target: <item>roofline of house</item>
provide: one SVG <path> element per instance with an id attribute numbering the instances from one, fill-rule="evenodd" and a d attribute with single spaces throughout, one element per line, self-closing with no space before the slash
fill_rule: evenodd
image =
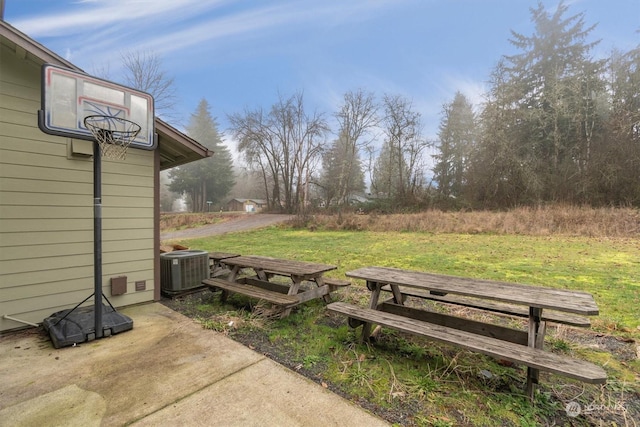
<path id="1" fill-rule="evenodd" d="M 3 20 L 0 20 L 0 28 L 3 30 L 2 35 L 15 44 L 20 47 L 26 52 L 32 53 L 32 54 L 45 62 L 63 66 L 78 71 L 83 72 L 85 71 L 51 51 L 42 45 Z"/>
<path id="2" fill-rule="evenodd" d="M 203 157 L 211 157 L 215 153 L 204 146 L 159 118 L 157 116 L 155 119 L 156 131 L 164 134 L 172 138 L 179 140 L 186 146 Z"/>

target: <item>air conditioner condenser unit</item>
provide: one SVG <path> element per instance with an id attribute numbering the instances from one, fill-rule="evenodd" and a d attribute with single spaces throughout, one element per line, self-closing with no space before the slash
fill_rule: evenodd
<path id="1" fill-rule="evenodd" d="M 175 295 L 196 288 L 202 287 L 202 280 L 209 278 L 210 272 L 208 252 L 200 250 L 181 250 L 160 254 L 161 272 L 161 289 L 163 293 L 170 295 Z"/>

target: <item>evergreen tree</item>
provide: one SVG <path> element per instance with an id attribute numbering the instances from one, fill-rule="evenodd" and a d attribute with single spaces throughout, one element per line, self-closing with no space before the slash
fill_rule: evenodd
<path id="1" fill-rule="evenodd" d="M 603 114 L 605 131 L 598 135 L 597 128 L 591 153 L 592 164 L 587 173 L 590 178 L 592 199 L 596 204 L 615 204 L 640 206 L 640 45 L 626 53 L 613 52 L 607 74 L 610 78 L 606 93 L 610 95 L 609 109 Z"/>
<path id="2" fill-rule="evenodd" d="M 481 115 L 481 136 L 469 171 L 470 195 L 485 206 L 502 207 L 533 203 L 584 200 L 593 142 L 598 139 L 595 133 L 601 131 L 598 102 L 603 92 L 601 74 L 603 62 L 590 59 L 590 51 L 598 43 L 585 41 L 593 27 L 585 28 L 583 13 L 566 17 L 568 7 L 561 1 L 554 13 L 549 13 L 541 3 L 530 11 L 535 28 L 534 35 L 526 36 L 512 31 L 511 43 L 522 52 L 515 55 L 503 57 L 494 71 L 487 102 Z"/>
<path id="3" fill-rule="evenodd" d="M 508 73 L 502 60 L 492 72 L 487 100 L 479 118 L 479 139 L 472 152 L 467 173 L 466 200 L 483 208 L 502 208 L 526 203 L 527 197 L 524 183 L 530 172 L 528 165 L 522 161 L 514 141 L 517 141 L 518 124 L 522 122 L 522 111 L 516 107 L 519 93 L 508 83 Z"/>
<path id="4" fill-rule="evenodd" d="M 434 177 L 438 184 L 438 193 L 445 198 L 452 196 L 457 198 L 461 196 L 465 183 L 469 157 L 475 141 L 476 124 L 472 106 L 463 94 L 457 91 L 453 101 L 443 107 L 443 117 L 439 129 L 439 141 L 437 145 L 438 154 L 434 155 L 436 162 L 434 169 Z"/>
<path id="5" fill-rule="evenodd" d="M 576 157 L 577 153 L 584 152 L 583 120 L 593 120 L 591 107 L 583 101 L 590 98 L 592 93 L 602 89 L 597 77 L 602 64 L 591 59 L 589 53 L 598 42 L 587 43 L 586 39 L 594 26 L 585 29 L 583 12 L 566 18 L 568 7 L 561 1 L 554 13 L 549 13 L 540 2 L 531 12 L 536 31 L 531 37 L 514 32 L 512 42 L 522 53 L 506 57 L 509 79 L 508 83 L 519 95 L 515 105 L 521 112 L 522 120 L 517 126 L 519 133 L 514 142 L 522 163 L 534 172 L 525 176 L 527 189 L 537 200 L 554 201 L 572 199 L 577 192 L 576 181 L 580 175 L 580 163 Z"/>
<path id="6" fill-rule="evenodd" d="M 205 212 L 210 209 L 209 202 L 214 209 L 218 208 L 219 204 L 229 192 L 234 184 L 233 164 L 230 152 L 224 144 L 218 131 L 218 125 L 210 113 L 207 101 L 201 100 L 186 129 L 186 134 L 215 153 L 212 157 L 175 168 L 170 171 L 170 177 L 172 181 L 168 188 L 172 191 L 187 195 L 192 212 Z"/>
<path id="7" fill-rule="evenodd" d="M 174 204 L 180 197 L 180 195 L 170 191 L 168 187 L 170 184 L 169 171 L 165 170 L 160 172 L 159 182 L 160 186 L 159 192 L 160 194 L 160 208 L 162 212 L 172 212 L 174 209 Z"/>

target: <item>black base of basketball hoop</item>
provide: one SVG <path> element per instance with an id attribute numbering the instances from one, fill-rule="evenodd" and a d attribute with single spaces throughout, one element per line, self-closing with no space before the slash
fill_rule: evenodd
<path id="1" fill-rule="evenodd" d="M 57 349 L 95 340 L 97 336 L 95 329 L 95 314 L 93 305 L 76 309 L 68 309 L 54 313 L 43 321 L 43 327 L 49 334 L 54 347 Z M 102 337 L 108 337 L 112 335 L 127 331 L 133 329 L 133 320 L 127 316 L 117 312 L 109 305 L 102 304 Z"/>

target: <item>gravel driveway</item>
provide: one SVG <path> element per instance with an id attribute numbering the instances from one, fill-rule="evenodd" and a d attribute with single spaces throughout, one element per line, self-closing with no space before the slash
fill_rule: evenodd
<path id="1" fill-rule="evenodd" d="M 292 218 L 292 215 L 274 214 L 248 214 L 217 224 L 210 224 L 202 227 L 168 232 L 161 232 L 160 241 L 165 241 L 177 239 L 183 239 L 200 238 L 232 232 L 242 231 L 260 228 L 284 222 Z"/>

